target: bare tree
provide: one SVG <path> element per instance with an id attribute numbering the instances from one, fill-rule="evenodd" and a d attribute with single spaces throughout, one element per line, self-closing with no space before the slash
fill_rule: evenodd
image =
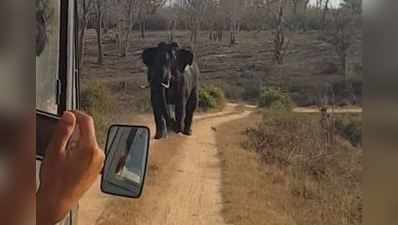
<path id="1" fill-rule="evenodd" d="M 310 2 L 310 0 L 304 0 L 304 6 L 303 4 L 304 10 L 304 12 L 306 12 L 308 8 L 308 6 Z"/>
<path id="2" fill-rule="evenodd" d="M 292 11 L 294 16 L 297 16 L 298 12 L 298 5 L 303 1 L 301 0 L 291 0 L 292 4 Z"/>
<path id="3" fill-rule="evenodd" d="M 217 27 L 218 20 L 217 16 L 218 16 L 220 9 L 218 2 L 219 1 L 209 1 L 209 5 L 208 5 L 205 17 L 203 22 L 205 23 L 208 28 L 209 34 L 209 40 L 212 41 L 216 41 L 217 39 L 217 32 L 216 32 L 218 25 Z"/>
<path id="4" fill-rule="evenodd" d="M 186 10 L 187 10 L 189 16 L 191 35 L 191 43 L 193 44 L 197 43 L 198 37 L 199 35 L 201 22 L 202 22 L 206 12 L 211 0 L 184 0 L 182 3 L 182 7 Z"/>
<path id="5" fill-rule="evenodd" d="M 326 17 L 329 10 L 329 4 L 330 0 L 325 0 L 325 1 L 322 12 L 321 23 L 322 29 L 324 29 L 326 25 Z"/>
<path id="6" fill-rule="evenodd" d="M 139 25 L 140 23 L 140 34 L 142 39 L 145 39 L 146 25 L 147 17 L 155 14 L 160 7 L 164 6 L 167 1 L 168 0 L 143 0 L 143 6 L 142 4 L 143 9 L 141 11 L 140 9 L 139 21 L 140 19 Z"/>
<path id="7" fill-rule="evenodd" d="M 240 1 L 238 0 L 231 0 L 232 2 L 230 3 L 232 7 L 230 10 L 230 32 L 230 43 L 231 45 L 236 44 L 237 40 L 238 31 L 239 27 L 239 5 Z"/>
<path id="8" fill-rule="evenodd" d="M 267 21 L 266 14 L 267 13 L 266 6 L 266 2 L 262 0 L 246 0 L 246 7 L 242 13 L 242 23 L 245 23 L 247 29 L 254 30 L 258 32 L 264 29 L 264 27 Z"/>
<path id="9" fill-rule="evenodd" d="M 323 5 L 323 1 L 325 0 L 316 0 L 316 5 L 315 6 L 316 8 L 321 10 Z"/>
<path id="10" fill-rule="evenodd" d="M 102 10 L 102 16 L 103 34 L 107 34 L 108 32 L 112 27 L 112 19 L 111 21 L 112 14 L 111 16 L 112 11 L 110 10 L 111 8 L 110 6 L 112 2 L 109 0 L 103 0 L 105 1 L 101 4 L 103 5 Z"/>
<path id="11" fill-rule="evenodd" d="M 177 18 L 173 18 L 170 20 L 169 27 L 169 38 L 168 38 L 170 42 L 173 42 L 175 38 L 175 34 L 177 22 Z"/>
<path id="12" fill-rule="evenodd" d="M 348 9 L 352 11 L 354 15 L 361 15 L 362 13 L 362 0 L 342 0 L 341 4 L 339 5 L 343 8 Z"/>
<path id="13" fill-rule="evenodd" d="M 78 12 L 79 24 L 79 28 L 78 49 L 78 64 L 79 70 L 81 67 L 83 62 L 84 50 L 84 42 L 85 32 L 87 28 L 89 14 L 93 3 L 93 0 L 80 0 L 82 1 L 78 1 Z"/>
<path id="14" fill-rule="evenodd" d="M 102 10 L 103 12 L 102 6 L 103 8 L 103 0 L 96 0 L 96 5 L 95 3 L 96 9 L 96 27 L 97 41 L 98 51 L 97 62 L 98 64 L 102 64 L 103 62 L 103 56 L 102 37 L 102 29 L 103 15 Z"/>
<path id="15" fill-rule="evenodd" d="M 307 12 L 310 1 L 311 0 L 304 0 L 303 9 L 303 13 L 302 28 L 304 32 L 307 30 Z"/>
<path id="16" fill-rule="evenodd" d="M 129 46 L 129 41 L 130 35 L 134 25 L 137 23 L 140 14 L 144 4 L 144 0 L 112 0 L 113 12 L 112 14 L 116 17 L 117 25 L 117 42 L 119 50 L 120 57 L 126 57 Z"/>
<path id="17" fill-rule="evenodd" d="M 284 19 L 284 17 L 286 2 L 285 0 L 279 0 L 279 5 L 278 12 L 276 16 L 276 28 L 274 32 L 274 59 L 272 60 L 278 64 L 283 64 L 284 62 L 284 58 L 287 51 L 288 46 L 288 42 L 285 36 Z"/>
<path id="18" fill-rule="evenodd" d="M 334 9 L 332 12 L 332 17 L 329 23 L 322 36 L 322 39 L 328 43 L 334 46 L 336 53 L 340 59 L 341 71 L 346 77 L 347 52 L 352 45 L 355 40 L 356 36 L 355 27 L 355 18 L 352 13 L 348 10 L 344 9 Z"/>
<path id="19" fill-rule="evenodd" d="M 240 27 L 241 17 L 248 4 L 248 2 L 244 0 L 220 0 L 221 7 L 222 7 L 225 13 L 226 19 L 228 21 L 229 25 L 228 25 L 230 32 L 230 44 L 233 45 L 237 43 L 238 36 L 240 31 Z"/>

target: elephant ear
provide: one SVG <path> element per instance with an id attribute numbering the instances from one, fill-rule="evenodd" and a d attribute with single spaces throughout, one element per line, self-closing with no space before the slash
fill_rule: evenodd
<path id="1" fill-rule="evenodd" d="M 144 50 L 142 55 L 143 63 L 147 66 L 148 66 L 152 65 L 154 58 L 157 49 L 155 48 L 148 48 Z"/>
<path id="2" fill-rule="evenodd" d="M 180 50 L 179 50 L 178 54 L 177 59 L 183 71 L 184 69 L 185 71 L 186 66 L 189 65 L 191 66 L 193 63 L 194 56 L 192 52 L 192 51 L 184 49 Z"/>

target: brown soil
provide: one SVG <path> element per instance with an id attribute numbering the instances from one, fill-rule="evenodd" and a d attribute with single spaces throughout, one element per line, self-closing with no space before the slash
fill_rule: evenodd
<path id="1" fill-rule="evenodd" d="M 217 126 L 227 122 L 247 117 L 251 111 L 231 106 L 227 107 L 222 113 L 202 115 L 198 117 L 194 126 L 194 136 L 188 137 L 173 135 L 166 140 L 152 142 L 151 149 L 149 172 L 143 197 L 138 200 L 123 199 L 104 195 L 100 193 L 99 180 L 85 196 L 80 205 L 80 224 L 87 225 L 118 225 L 127 224 L 131 225 L 138 224 L 142 225 L 151 224 L 175 224 L 179 225 L 200 224 L 225 224 L 222 214 L 223 204 L 221 189 L 222 174 L 220 160 L 218 153 L 216 140 Z M 148 117 L 139 119 L 145 123 L 152 121 Z"/>
<path id="2" fill-rule="evenodd" d="M 242 144 L 246 141 L 247 137 L 245 131 L 251 127 L 256 127 L 258 122 L 262 119 L 262 113 L 253 113 L 249 116 L 232 121 L 223 124 L 217 128 L 217 146 L 222 164 L 222 182 L 223 216 L 227 224 L 242 225 L 256 224 L 257 225 L 294 225 L 295 223 L 288 210 L 289 206 L 286 204 L 289 194 L 286 187 L 287 177 L 278 170 L 269 166 L 265 166 L 259 159 L 259 155 L 244 148 Z"/>

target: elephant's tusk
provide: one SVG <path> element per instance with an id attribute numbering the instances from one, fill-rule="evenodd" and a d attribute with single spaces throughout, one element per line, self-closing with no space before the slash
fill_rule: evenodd
<path id="1" fill-rule="evenodd" d="M 170 88 L 170 82 L 169 80 L 167 84 L 166 84 L 162 82 L 161 85 L 165 88 L 167 89 Z"/>

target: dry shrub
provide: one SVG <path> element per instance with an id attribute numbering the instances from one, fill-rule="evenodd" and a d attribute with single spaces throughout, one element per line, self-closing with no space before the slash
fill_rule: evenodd
<path id="1" fill-rule="evenodd" d="M 336 129 L 338 134 L 349 141 L 352 145 L 356 147 L 361 146 L 362 140 L 362 121 L 360 116 L 354 115 L 345 115 L 341 116 L 338 116 L 335 123 L 336 123 Z"/>
<path id="2" fill-rule="evenodd" d="M 100 144 L 104 144 L 105 140 L 106 132 L 110 125 L 111 117 L 112 110 L 114 106 L 114 100 L 108 87 L 103 83 L 99 81 L 93 81 L 88 83 L 81 93 L 80 101 L 82 109 L 86 112 L 90 114 L 94 119 L 97 133 L 97 137 Z"/>
<path id="3" fill-rule="evenodd" d="M 362 218 L 362 197 L 360 188 L 361 166 L 362 151 L 338 140 L 334 146 L 327 145 L 321 129 L 319 116 L 288 113 L 266 113 L 263 120 L 256 129 L 247 130 L 249 138 L 249 146 L 254 147 L 266 164 L 276 166 L 287 173 L 288 181 L 288 189 L 291 194 L 288 204 L 289 212 L 298 224 L 306 225 L 311 224 L 338 225 L 361 224 Z"/>
<path id="4" fill-rule="evenodd" d="M 258 106 L 261 108 L 267 108 L 278 111 L 290 111 L 293 107 L 293 103 L 289 95 L 278 88 L 274 88 L 268 87 L 270 88 L 264 88 L 261 92 L 258 99 Z"/>
<path id="5" fill-rule="evenodd" d="M 211 87 L 206 87 L 202 88 L 199 92 L 199 105 L 200 109 L 204 111 L 215 110 L 222 110 L 225 106 L 226 102 L 223 90 L 219 88 L 210 86 Z"/>

